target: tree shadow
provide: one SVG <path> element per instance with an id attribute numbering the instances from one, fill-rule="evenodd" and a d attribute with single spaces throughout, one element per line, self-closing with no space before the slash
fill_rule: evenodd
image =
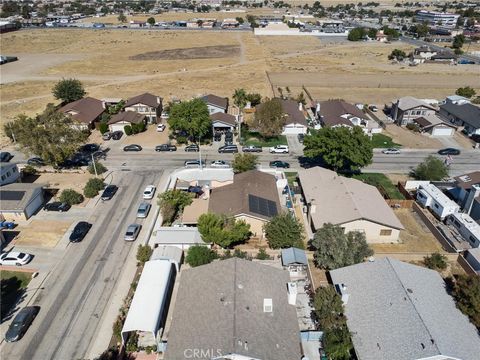
<path id="1" fill-rule="evenodd" d="M 2 323 L 7 320 L 9 320 L 18 309 L 17 306 L 26 296 L 26 289 L 21 287 L 22 283 L 16 276 L 8 278 L 2 279 L 0 280 L 1 296 L 0 323 Z"/>

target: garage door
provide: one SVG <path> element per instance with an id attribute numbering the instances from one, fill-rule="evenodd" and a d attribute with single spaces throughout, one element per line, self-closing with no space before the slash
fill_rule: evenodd
<path id="1" fill-rule="evenodd" d="M 305 134 L 307 129 L 303 126 L 285 126 L 283 131 L 282 134 L 283 135 L 296 134 Z"/>
<path id="2" fill-rule="evenodd" d="M 111 124 L 110 127 L 110 131 L 114 132 L 115 131 L 120 131 L 124 132 L 124 126 L 126 125 L 120 124 Z"/>
<path id="3" fill-rule="evenodd" d="M 454 133 L 454 129 L 449 127 L 437 127 L 432 130 L 432 135 L 435 136 L 452 136 Z"/>

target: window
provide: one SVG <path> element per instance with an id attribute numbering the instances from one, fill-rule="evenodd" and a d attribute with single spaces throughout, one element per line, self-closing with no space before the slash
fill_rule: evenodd
<path id="1" fill-rule="evenodd" d="M 456 220 L 454 220 L 454 225 L 458 228 L 462 227 L 461 226 L 460 223 Z"/>
<path id="2" fill-rule="evenodd" d="M 5 178 L 5 175 L 2 175 L 1 178 L 2 181 L 5 180 L 6 176 Z"/>
<path id="3" fill-rule="evenodd" d="M 390 236 L 392 234 L 392 230 L 390 229 L 381 229 L 380 232 L 380 236 Z"/>
<path id="4" fill-rule="evenodd" d="M 435 208 L 439 209 L 439 206 L 436 202 L 434 205 Z"/>
<path id="5" fill-rule="evenodd" d="M 7 171 L 6 175 L 8 176 L 6 177 L 10 177 L 11 174 L 10 171 Z"/>

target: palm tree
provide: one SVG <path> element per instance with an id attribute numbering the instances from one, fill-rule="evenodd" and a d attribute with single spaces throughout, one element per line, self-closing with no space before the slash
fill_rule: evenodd
<path id="1" fill-rule="evenodd" d="M 246 91 L 242 88 L 238 89 L 235 89 L 233 96 L 234 104 L 240 108 L 240 110 L 244 110 L 242 109 L 246 106 L 247 100 L 247 96 Z"/>

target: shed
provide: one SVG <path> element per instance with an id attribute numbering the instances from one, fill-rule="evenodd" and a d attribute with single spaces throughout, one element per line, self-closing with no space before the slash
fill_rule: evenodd
<path id="1" fill-rule="evenodd" d="M 298 248 L 290 247 L 281 251 L 282 265 L 289 270 L 290 276 L 303 275 L 306 270 L 308 266 L 308 262 L 305 251 Z"/>

